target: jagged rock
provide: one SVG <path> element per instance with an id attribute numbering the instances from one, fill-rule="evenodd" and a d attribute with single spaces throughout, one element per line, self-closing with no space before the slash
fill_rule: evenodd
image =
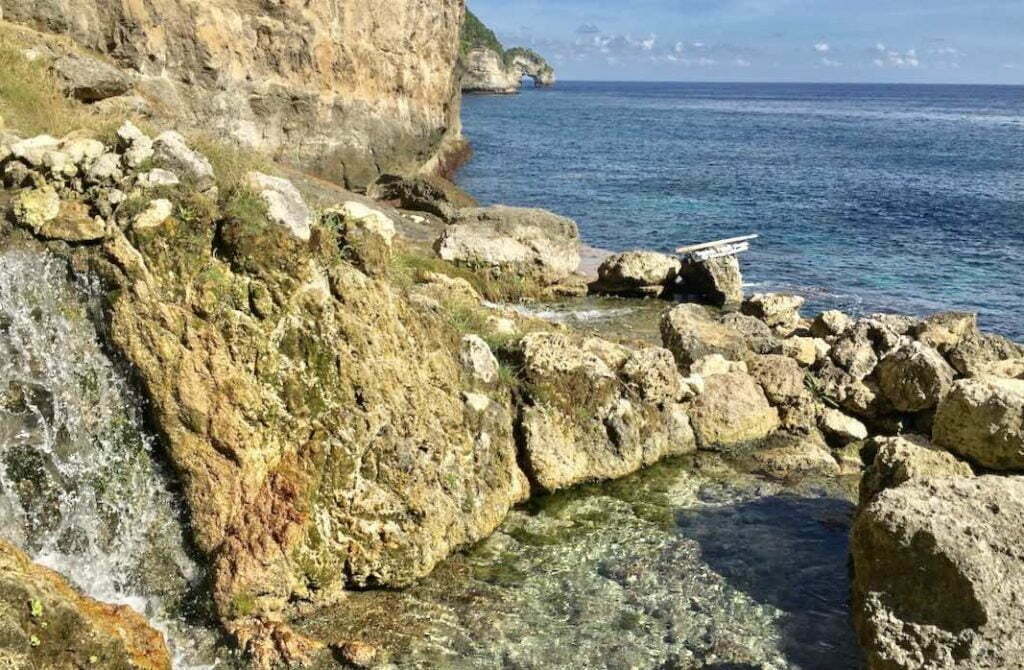
<path id="1" fill-rule="evenodd" d="M 1016 668 L 1024 654 L 1024 619 L 1020 615 L 1020 604 L 1024 599 L 1024 554 L 1021 550 L 1024 521 L 1024 478 L 987 477 L 915 481 L 881 493 L 859 513 L 852 532 L 853 596 L 854 622 L 871 668 L 918 670 L 941 668 Z"/>
<path id="2" fill-rule="evenodd" d="M 632 352 L 622 365 L 620 375 L 625 383 L 639 398 L 654 403 L 667 403 L 680 401 L 684 382 L 679 374 L 673 356 L 668 350 L 658 347 L 646 347 Z"/>
<path id="3" fill-rule="evenodd" d="M 598 279 L 591 287 L 593 292 L 628 296 L 651 297 L 660 297 L 671 285 L 675 280 L 680 268 L 680 261 L 674 257 L 654 252 L 644 251 L 632 251 L 608 257 L 598 268 Z"/>
<path id="4" fill-rule="evenodd" d="M 865 329 L 848 329 L 846 333 L 831 346 L 830 357 L 835 363 L 846 371 L 857 381 L 864 379 L 873 373 L 879 361 L 873 345 Z"/>
<path id="5" fill-rule="evenodd" d="M 479 207 L 477 201 L 471 196 L 453 183 L 438 176 L 424 175 L 408 178 L 392 175 L 384 175 L 367 190 L 367 195 L 378 200 L 387 201 L 402 209 L 432 213 L 447 223 L 455 221 L 459 209 Z"/>
<path id="6" fill-rule="evenodd" d="M 574 221 L 543 210 L 497 206 L 485 208 L 473 208 L 461 210 L 454 224 L 448 227 L 435 244 L 435 250 L 442 259 L 459 264 L 491 268 L 497 272 L 532 278 L 544 285 L 554 285 L 565 280 L 575 273 L 580 263 L 578 230 Z"/>
<path id="7" fill-rule="evenodd" d="M 873 324 L 899 336 L 904 336 L 911 335 L 921 322 L 918 318 L 903 314 L 887 313 L 877 313 L 868 315 L 865 320 Z"/>
<path id="8" fill-rule="evenodd" d="M 1010 379 L 989 376 L 958 381 L 940 403 L 934 420 L 933 439 L 936 444 L 980 466 L 994 470 L 1024 471 L 1024 380 Z"/>
<path id="9" fill-rule="evenodd" d="M 652 402 L 667 395 L 662 375 L 655 372 L 646 379 L 638 379 L 634 365 L 628 363 L 634 353 L 618 345 L 594 338 L 580 339 L 567 334 L 533 333 L 524 336 L 521 342 L 525 387 L 531 403 L 522 410 L 521 428 L 523 452 L 532 481 L 542 490 L 553 491 L 586 481 L 621 477 L 668 456 L 691 452 L 697 447 L 684 406 L 671 402 Z M 621 379 L 618 372 L 627 368 Z"/>
<path id="10" fill-rule="evenodd" d="M 60 150 L 67 154 L 72 162 L 81 167 L 85 168 L 105 152 L 105 148 L 102 142 L 88 138 L 70 138 L 64 140 L 60 145 Z"/>
<path id="11" fill-rule="evenodd" d="M 155 156 L 154 144 L 151 138 L 140 130 L 130 121 L 127 121 L 118 129 L 117 134 L 124 152 L 124 164 L 130 168 L 138 168 Z"/>
<path id="12" fill-rule="evenodd" d="M 138 230 L 143 230 L 155 228 L 162 225 L 165 222 L 173 215 L 174 207 L 172 203 L 166 199 L 157 199 L 150 202 L 145 210 L 136 216 L 132 224 L 133 229 Z"/>
<path id="13" fill-rule="evenodd" d="M 42 176 L 38 173 L 31 170 L 25 165 L 18 161 L 10 161 L 4 166 L 3 181 L 6 188 L 13 190 L 39 184 L 43 182 Z"/>
<path id="14" fill-rule="evenodd" d="M 774 405 L 792 405 L 805 395 L 804 372 L 796 360 L 782 355 L 755 355 L 747 358 L 747 367 L 750 373 L 762 387 L 770 403 Z"/>
<path id="15" fill-rule="evenodd" d="M 119 69 L 96 59 L 76 54 L 59 57 L 53 62 L 52 68 L 60 80 L 66 94 L 83 102 L 90 103 L 125 94 L 132 86 L 132 80 Z"/>
<path id="16" fill-rule="evenodd" d="M 161 634 L 149 626 L 143 617 L 128 607 L 105 604 L 80 594 L 64 578 L 48 569 L 33 563 L 25 553 L 5 541 L 0 541 L 0 663 L 6 668 L 102 668 L 112 670 L 171 670 L 171 658 Z"/>
<path id="17" fill-rule="evenodd" d="M 105 153 L 92 162 L 86 174 L 90 181 L 95 184 L 106 184 L 119 182 L 123 177 L 123 172 L 121 166 L 121 160 L 120 156 L 114 153 Z"/>
<path id="18" fill-rule="evenodd" d="M 853 319 L 842 312 L 837 310 L 828 310 L 816 316 L 811 327 L 811 332 L 814 337 L 821 338 L 837 337 L 843 335 L 854 323 Z"/>
<path id="19" fill-rule="evenodd" d="M 868 438 L 868 430 L 861 422 L 833 408 L 827 408 L 821 414 L 819 418 L 821 430 L 826 434 L 835 445 L 840 447 L 858 441 Z"/>
<path id="20" fill-rule="evenodd" d="M 355 201 L 348 201 L 338 207 L 327 210 L 324 215 L 329 224 L 336 228 L 344 246 L 344 251 L 360 269 L 373 276 L 383 276 L 389 266 L 392 255 L 392 243 L 397 230 L 392 219 L 381 211 Z"/>
<path id="21" fill-rule="evenodd" d="M 955 377 L 955 372 L 936 350 L 919 342 L 915 342 L 901 348 L 887 356 L 878 364 L 877 375 L 879 387 L 891 405 L 897 410 L 907 412 L 917 412 L 934 408 L 949 391 Z"/>
<path id="22" fill-rule="evenodd" d="M 767 353 L 774 353 L 791 358 L 804 367 L 809 367 L 826 358 L 832 349 L 821 339 L 798 336 L 794 336 L 784 339 L 773 341 Z"/>
<path id="23" fill-rule="evenodd" d="M 180 181 L 174 173 L 163 169 L 157 168 L 141 174 L 137 178 L 136 184 L 139 188 L 146 189 L 150 189 L 162 187 L 171 187 L 180 185 Z"/>
<path id="24" fill-rule="evenodd" d="M 356 641 L 351 641 L 337 646 L 337 652 L 341 658 L 349 667 L 358 669 L 371 668 L 376 664 L 379 653 L 377 648 L 369 644 Z"/>
<path id="25" fill-rule="evenodd" d="M 682 304 L 670 309 L 662 316 L 660 327 L 663 344 L 673 354 L 683 374 L 688 374 L 692 364 L 699 359 L 712 354 L 720 354 L 729 360 L 741 360 L 750 352 L 742 333 L 715 321 L 708 310 L 698 305 Z"/>
<path id="26" fill-rule="evenodd" d="M 107 227 L 103 218 L 91 216 L 87 205 L 78 201 L 65 201 L 60 204 L 60 208 L 58 216 L 34 230 L 35 234 L 44 239 L 65 241 L 71 243 L 92 242 L 104 239 L 107 235 Z"/>
<path id="27" fill-rule="evenodd" d="M 201 191 L 207 190 L 215 185 L 215 177 L 212 165 L 206 157 L 191 149 L 182 135 L 175 131 L 164 131 L 153 142 L 154 158 L 165 167 L 173 170 L 179 175 L 194 183 L 197 189 Z M 275 191 L 279 185 L 274 181 L 261 188 Z M 264 184 L 263 180 L 256 178 L 256 184 Z M 261 173 L 251 173 L 247 176 L 258 175 Z"/>
<path id="28" fill-rule="evenodd" d="M 760 319 L 773 328 L 792 328 L 800 321 L 799 310 L 806 300 L 800 296 L 776 294 L 756 294 L 750 298 L 744 301 L 741 308 L 743 313 Z"/>
<path id="29" fill-rule="evenodd" d="M 947 358 L 950 363 L 959 374 L 972 377 L 983 373 L 989 364 L 1000 361 L 1024 358 L 1024 347 L 998 335 L 983 333 L 968 333 L 960 340 L 958 344 L 947 352 Z"/>
<path id="30" fill-rule="evenodd" d="M 778 407 L 780 417 L 781 427 L 790 432 L 806 434 L 818 431 L 820 416 L 825 408 L 821 402 L 809 394 L 805 394 L 790 404 Z"/>
<path id="31" fill-rule="evenodd" d="M 743 283 L 738 260 L 734 255 L 696 263 L 687 262 L 681 264 L 678 281 L 673 291 L 698 297 L 703 301 L 716 306 L 738 306 L 743 300 Z"/>
<path id="32" fill-rule="evenodd" d="M 751 376 L 740 373 L 727 373 L 705 378 L 705 389 L 691 404 L 690 418 L 701 449 L 723 451 L 756 443 L 766 438 L 779 427 L 780 421 L 778 411 L 770 405 L 762 389 Z"/>
<path id="33" fill-rule="evenodd" d="M 872 463 L 865 472 L 860 484 L 860 500 L 862 506 L 868 504 L 882 491 L 915 481 L 959 477 L 972 477 L 974 473 L 968 465 L 948 452 L 933 446 L 925 437 L 917 435 L 905 435 L 896 437 L 874 437 L 864 443 L 862 448 L 873 455 Z"/>
<path id="34" fill-rule="evenodd" d="M 517 93 L 521 86 L 522 75 L 520 70 L 507 68 L 502 54 L 490 48 L 479 47 L 471 49 L 460 58 L 461 82 L 462 91 L 467 93 L 482 92 L 496 94 L 508 94 Z"/>
<path id="35" fill-rule="evenodd" d="M 460 361 L 475 382 L 487 385 L 496 383 L 499 375 L 499 364 L 490 347 L 483 339 L 476 335 L 467 335 L 462 338 L 460 350 Z"/>
<path id="36" fill-rule="evenodd" d="M 731 373 L 748 374 L 748 370 L 747 363 L 742 361 L 732 361 L 728 360 L 719 354 L 710 354 L 694 361 L 690 366 L 689 373 L 702 378 L 706 378 L 714 375 Z"/>
<path id="37" fill-rule="evenodd" d="M 774 342 L 774 336 L 770 328 L 760 319 L 735 312 L 731 312 L 722 316 L 719 321 L 722 325 L 740 332 L 748 341 L 757 341 L 761 340 Z"/>
<path id="38" fill-rule="evenodd" d="M 57 179 L 75 176 L 78 172 L 78 167 L 71 160 L 69 155 L 61 151 L 47 151 L 43 156 L 43 165 L 52 176 Z"/>
<path id="39" fill-rule="evenodd" d="M 37 233 L 60 215 L 61 202 L 59 195 L 52 187 L 48 186 L 44 188 L 28 190 L 20 193 L 14 198 L 13 207 L 14 217 L 18 224 Z"/>
<path id="40" fill-rule="evenodd" d="M 919 342 L 944 354 L 957 347 L 964 338 L 978 333 L 977 324 L 977 315 L 973 313 L 959 312 L 946 312 L 933 315 L 916 324 L 909 331 Z"/>
<path id="41" fill-rule="evenodd" d="M 295 237 L 303 241 L 309 241 L 311 234 L 312 214 L 298 189 L 289 180 L 253 171 L 245 175 L 249 187 L 259 195 L 266 205 L 268 219 L 289 231 Z M 159 151 L 163 151 L 161 143 Z"/>
<path id="42" fill-rule="evenodd" d="M 840 471 L 838 463 L 829 450 L 822 436 L 816 430 L 806 434 L 797 434 L 778 432 L 768 438 L 763 448 L 752 451 L 743 458 L 744 462 L 753 472 L 782 479 L 806 476 L 817 476 L 826 477 L 838 475 Z"/>
<path id="43" fill-rule="evenodd" d="M 48 135 L 41 135 L 16 142 L 10 146 L 10 151 L 12 156 L 25 162 L 28 166 L 38 168 L 44 167 L 43 160 L 46 152 L 58 150 L 60 144 L 58 140 Z"/>

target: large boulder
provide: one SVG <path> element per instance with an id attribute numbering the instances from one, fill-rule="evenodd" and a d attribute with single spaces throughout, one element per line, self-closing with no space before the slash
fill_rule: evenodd
<path id="1" fill-rule="evenodd" d="M 60 670 L 78 668 L 102 668 L 112 670 L 171 670 L 171 658 L 162 635 L 149 626 L 143 617 L 128 607 L 102 603 L 81 594 L 62 577 L 48 569 L 33 563 L 25 553 L 0 539 L 0 666 L 7 668 L 32 668 Z"/>
<path id="2" fill-rule="evenodd" d="M 772 328 L 790 328 L 800 321 L 799 311 L 806 300 L 800 296 L 765 293 L 758 293 L 743 302 L 742 307 L 742 313 L 761 319 Z"/>
<path id="3" fill-rule="evenodd" d="M 712 313 L 706 308 L 692 304 L 681 304 L 665 312 L 662 317 L 660 324 L 663 345 L 674 355 L 681 370 L 688 374 L 691 365 L 701 358 L 713 354 L 719 354 L 730 360 L 742 360 L 750 351 L 746 339 L 742 333 L 715 320 Z"/>
<path id="4" fill-rule="evenodd" d="M 854 321 L 846 314 L 838 310 L 828 310 L 817 315 L 813 321 L 811 327 L 811 332 L 813 336 L 820 338 L 836 337 L 842 335 L 853 325 Z"/>
<path id="5" fill-rule="evenodd" d="M 283 227 L 300 240 L 309 241 L 311 234 L 312 214 L 301 194 L 290 180 L 253 171 L 246 175 L 247 184 L 263 201 L 266 207 L 268 219 Z"/>
<path id="6" fill-rule="evenodd" d="M 706 378 L 704 391 L 691 404 L 690 415 L 700 448 L 705 450 L 724 451 L 755 445 L 766 438 L 780 426 L 779 412 L 770 405 L 760 385 L 751 376 L 738 372 L 713 375 Z"/>
<path id="7" fill-rule="evenodd" d="M 794 405 L 805 395 L 804 372 L 797 361 L 792 358 L 780 355 L 754 355 L 747 359 L 747 367 L 750 373 L 763 388 L 768 399 L 773 405 Z"/>
<path id="8" fill-rule="evenodd" d="M 977 315 L 973 313 L 961 312 L 946 312 L 932 315 L 915 324 L 909 331 L 919 342 L 944 354 L 958 346 L 965 337 L 978 334 L 977 321 Z"/>
<path id="9" fill-rule="evenodd" d="M 55 60 L 52 65 L 52 69 L 59 79 L 66 94 L 83 102 L 90 103 L 125 94 L 132 87 L 132 79 L 123 71 L 98 59 L 87 57 L 80 54 L 68 54 Z"/>
<path id="10" fill-rule="evenodd" d="M 675 292 L 695 297 L 706 303 L 721 307 L 726 306 L 737 307 L 743 302 L 743 282 L 738 260 L 734 255 L 709 260 L 704 262 L 683 262 L 680 268 L 678 282 L 674 288 Z"/>
<path id="11" fill-rule="evenodd" d="M 479 268 L 489 268 L 498 273 L 531 278 L 544 285 L 555 285 L 565 280 L 575 273 L 580 263 L 580 240 L 576 224 L 571 220 L 543 210 L 497 206 L 461 210 L 452 225 L 448 227 L 435 244 L 435 250 L 442 259 L 458 264 Z"/>
<path id="12" fill-rule="evenodd" d="M 475 199 L 453 183 L 439 176 L 424 174 L 409 178 L 393 175 L 384 175 L 368 188 L 367 195 L 378 200 L 386 201 L 395 206 L 403 209 L 431 213 L 448 223 L 455 221 L 460 209 L 479 207 Z"/>
<path id="13" fill-rule="evenodd" d="M 383 276 L 389 267 L 392 256 L 392 245 L 396 232 L 394 221 L 382 211 L 355 201 L 349 201 L 325 211 L 321 220 L 336 229 L 343 247 L 343 252 L 356 266 L 371 276 Z"/>
<path id="14" fill-rule="evenodd" d="M 521 417 L 522 455 L 529 475 L 540 490 L 552 491 L 587 481 L 618 478 L 666 457 L 695 451 L 696 444 L 687 413 L 674 394 L 682 394 L 682 386 L 665 353 L 655 349 L 636 352 L 597 338 L 582 339 L 562 333 L 535 333 L 525 336 L 520 343 L 524 387 L 528 400 Z M 648 371 L 643 366 L 645 362 L 654 363 Z"/>
<path id="15" fill-rule="evenodd" d="M 990 364 L 1005 360 L 1024 359 L 1024 346 L 1011 341 L 1004 337 L 987 333 L 968 333 L 946 352 L 947 359 L 959 374 L 972 377 L 982 374 Z"/>
<path id="16" fill-rule="evenodd" d="M 956 382 L 940 404 L 936 413 L 933 430 L 933 439 L 936 444 L 976 464 L 989 469 L 1020 471 L 1024 470 L 1024 380 L 986 376 Z"/>
<path id="17" fill-rule="evenodd" d="M 591 287 L 593 292 L 628 296 L 651 297 L 660 297 L 675 281 L 681 265 L 678 258 L 664 254 L 646 251 L 632 251 L 610 256 L 598 267 L 598 279 Z"/>
<path id="18" fill-rule="evenodd" d="M 878 365 L 877 376 L 879 386 L 889 402 L 895 409 L 905 412 L 917 412 L 935 408 L 951 388 L 955 377 L 955 372 L 938 351 L 919 342 L 914 342 L 899 349 L 882 359 Z"/>
<path id="19" fill-rule="evenodd" d="M 864 424 L 834 408 L 827 408 L 819 415 L 819 424 L 821 429 L 831 442 L 839 448 L 868 437 L 868 431 Z"/>
<path id="20" fill-rule="evenodd" d="M 881 492 L 859 513 L 851 534 L 854 622 L 871 669 L 902 670 L 1017 668 L 1024 657 L 1024 620 L 1020 608 L 1024 598 L 1024 478 L 987 476 L 975 478 L 932 479 L 915 481 Z"/>
<path id="21" fill-rule="evenodd" d="M 968 464 L 959 460 L 952 454 L 931 444 L 927 438 L 916 434 L 891 437 L 873 437 L 862 444 L 861 451 L 871 454 L 871 464 L 864 473 L 860 485 L 860 505 L 866 505 L 884 490 L 897 487 L 912 481 L 960 477 L 972 477 L 974 473 Z"/>

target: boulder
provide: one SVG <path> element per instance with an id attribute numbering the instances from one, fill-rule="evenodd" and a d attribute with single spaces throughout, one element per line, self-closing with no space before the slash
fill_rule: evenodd
<path id="1" fill-rule="evenodd" d="M 738 260 L 734 255 L 709 260 L 704 262 L 685 262 L 680 266 L 678 283 L 674 288 L 675 292 L 696 297 L 702 301 L 715 306 L 739 306 L 743 300 L 743 282 Z"/>
<path id="2" fill-rule="evenodd" d="M 853 319 L 841 311 L 835 310 L 828 310 L 817 315 L 813 321 L 811 327 L 811 332 L 814 337 L 823 338 L 837 337 L 844 334 L 854 323 Z"/>
<path id="3" fill-rule="evenodd" d="M 172 187 L 180 185 L 180 181 L 174 173 L 163 169 L 157 168 L 139 175 L 136 182 L 136 186 L 145 190 L 163 187 Z"/>
<path id="4" fill-rule="evenodd" d="M 972 477 L 974 474 L 969 465 L 959 460 L 949 452 L 933 446 L 925 437 L 916 435 L 906 435 L 894 437 L 874 437 L 866 441 L 862 447 L 864 451 L 873 455 L 873 460 L 865 472 L 860 484 L 860 505 L 867 505 L 882 491 L 914 481 L 960 477 Z"/>
<path id="5" fill-rule="evenodd" d="M 804 372 L 796 360 L 782 355 L 752 355 L 747 360 L 747 365 L 750 375 L 754 377 L 764 390 L 769 402 L 774 405 L 794 405 L 805 395 Z"/>
<path id="6" fill-rule="evenodd" d="M 1024 471 L 1024 380 L 988 376 L 958 381 L 940 403 L 934 420 L 933 437 L 935 444 L 979 466 L 993 470 Z"/>
<path id="7" fill-rule="evenodd" d="M 598 280 L 590 287 L 593 292 L 600 293 L 642 297 L 659 297 L 674 283 L 680 268 L 680 261 L 675 257 L 659 253 L 646 251 L 633 251 L 610 256 L 598 267 Z"/>
<path id="8" fill-rule="evenodd" d="M 659 347 L 647 347 L 631 352 L 620 370 L 620 376 L 630 390 L 643 400 L 655 403 L 669 403 L 678 401 L 683 391 L 684 382 L 677 369 L 674 358 L 669 350 Z"/>
<path id="9" fill-rule="evenodd" d="M 799 321 L 799 309 L 803 306 L 805 299 L 796 295 L 766 294 L 756 294 L 742 303 L 742 313 L 759 318 L 772 328 L 793 328 Z"/>
<path id="10" fill-rule="evenodd" d="M 124 156 L 124 164 L 131 168 L 138 168 L 154 157 L 155 152 L 153 140 L 128 120 L 118 129 L 117 133 Z"/>
<path id="11" fill-rule="evenodd" d="M 435 243 L 435 250 L 442 259 L 461 265 L 489 268 L 499 273 L 528 277 L 548 286 L 560 283 L 575 273 L 580 263 L 578 230 L 574 221 L 543 210 L 496 206 L 461 210 L 454 222 Z"/>
<path id="12" fill-rule="evenodd" d="M 289 180 L 253 171 L 246 174 L 246 180 L 249 187 L 260 196 L 267 208 L 267 215 L 270 220 L 286 229 L 299 240 L 308 241 L 311 235 L 312 214 L 300 192 Z"/>
<path id="13" fill-rule="evenodd" d="M 173 215 L 174 207 L 172 203 L 166 199 L 157 199 L 150 202 L 144 210 L 136 216 L 132 224 L 132 228 L 136 230 L 143 230 L 155 228 L 161 225 Z"/>
<path id="14" fill-rule="evenodd" d="M 132 81 L 123 71 L 100 60 L 74 53 L 60 57 L 53 62 L 52 69 L 59 79 L 66 94 L 82 102 L 91 103 L 117 96 L 123 95 L 131 89 Z"/>
<path id="15" fill-rule="evenodd" d="M 732 361 L 725 359 L 721 354 L 711 354 L 702 357 L 694 362 L 690 367 L 690 375 L 705 378 L 715 375 L 733 373 L 748 374 L 748 368 L 746 362 L 738 361 Z"/>
<path id="16" fill-rule="evenodd" d="M 668 456 L 693 452 L 697 447 L 685 407 L 671 399 L 672 379 L 665 355 L 654 351 L 637 354 L 621 346 L 595 338 L 580 338 L 560 333 L 530 333 L 520 341 L 523 384 L 528 403 L 522 410 L 520 428 L 523 462 L 535 486 L 544 491 L 553 491 L 583 482 L 621 477 Z M 658 363 L 655 370 L 645 373 L 640 368 L 640 362 L 652 358 Z"/>
<path id="17" fill-rule="evenodd" d="M 826 477 L 839 475 L 839 464 L 829 450 L 820 433 L 814 431 L 808 434 L 796 434 L 785 432 L 778 432 L 768 438 L 763 448 L 755 450 L 744 456 L 743 461 L 745 466 L 756 473 L 781 479 L 790 479 L 796 477 L 813 476 Z"/>
<path id="18" fill-rule="evenodd" d="M 702 306 L 690 304 L 681 304 L 663 313 L 660 325 L 663 345 L 673 354 L 680 368 L 685 374 L 689 374 L 690 366 L 699 359 L 711 354 L 720 354 L 729 360 L 742 360 L 750 351 L 743 334 L 714 320 L 712 314 Z"/>
<path id="19" fill-rule="evenodd" d="M 976 313 L 958 312 L 946 312 L 932 315 L 915 324 L 909 331 L 917 340 L 926 346 L 933 348 L 944 354 L 957 347 L 965 337 L 978 334 Z"/>
<path id="20" fill-rule="evenodd" d="M 95 184 L 109 184 L 119 182 L 123 177 L 123 172 L 121 164 L 121 158 L 118 154 L 109 152 L 103 154 L 92 162 L 86 174 L 89 180 Z"/>
<path id="21" fill-rule="evenodd" d="M 1024 478 L 989 476 L 915 481 L 882 492 L 859 513 L 851 534 L 854 622 L 870 668 L 901 670 L 922 670 L 940 668 L 1016 668 L 1024 656 L 1024 623 L 1019 604 L 1024 601 L 1024 536 Z"/>
<path id="22" fill-rule="evenodd" d="M 15 142 L 9 146 L 10 155 L 22 161 L 30 167 L 43 168 L 43 160 L 46 152 L 58 150 L 60 144 L 58 140 L 48 135 L 41 135 Z"/>
<path id="23" fill-rule="evenodd" d="M 490 347 L 483 339 L 476 335 L 467 335 L 462 338 L 460 348 L 460 361 L 475 383 L 490 385 L 497 382 L 499 374 L 499 364 Z"/>
<path id="24" fill-rule="evenodd" d="M 965 376 L 977 376 L 985 371 L 989 364 L 1000 361 L 1019 359 L 1024 358 L 1024 347 L 998 335 L 983 333 L 973 333 L 969 332 L 953 347 L 946 352 L 947 359 L 958 373 Z"/>
<path id="25" fill-rule="evenodd" d="M 413 177 L 404 177 L 393 175 L 384 175 L 368 188 L 367 195 L 378 200 L 386 201 L 398 208 L 434 214 L 447 223 L 454 222 L 460 209 L 479 207 L 475 199 L 453 183 L 439 176 L 426 174 Z"/>
<path id="26" fill-rule="evenodd" d="M 154 157 L 162 166 L 173 170 L 180 176 L 193 183 L 198 190 L 204 191 L 215 186 L 215 177 L 212 165 L 206 157 L 190 148 L 182 135 L 174 131 L 165 131 L 153 141 Z"/>
<path id="27" fill-rule="evenodd" d="M 143 617 L 127 606 L 101 603 L 81 594 L 57 573 L 33 563 L 25 553 L 5 541 L 0 540 L 0 661 L 4 668 L 102 668 L 112 670 L 171 670 L 171 658 L 162 635 L 149 626 Z"/>
<path id="28" fill-rule="evenodd" d="M 862 380 L 871 375 L 877 365 L 879 360 L 872 343 L 864 329 L 848 329 L 846 333 L 832 344 L 829 354 L 832 360 L 840 367 L 851 375 L 854 380 Z"/>
<path id="29" fill-rule="evenodd" d="M 392 245 L 396 232 L 395 224 L 391 218 L 379 210 L 355 201 L 348 201 L 338 207 L 327 210 L 324 214 L 323 220 L 337 230 L 345 253 L 363 271 L 373 276 L 383 276 L 389 267 L 392 256 Z"/>
<path id="30" fill-rule="evenodd" d="M 34 231 L 41 238 L 52 240 L 60 240 L 71 243 L 93 242 L 103 239 L 107 236 L 107 227 L 105 221 L 100 217 L 90 216 L 88 206 L 79 201 L 65 201 L 61 202 L 58 216 L 40 227 Z"/>
<path id="31" fill-rule="evenodd" d="M 800 366 L 809 367 L 829 356 L 830 348 L 824 340 L 814 338 L 798 336 L 793 336 L 784 339 L 772 340 L 769 346 L 769 353 L 779 354 L 794 359 Z"/>
<path id="32" fill-rule="evenodd" d="M 886 356 L 878 365 L 877 376 L 879 387 L 888 401 L 895 409 L 905 412 L 917 412 L 935 408 L 950 389 L 955 377 L 955 372 L 936 350 L 919 342 L 913 342 Z"/>
<path id="33" fill-rule="evenodd" d="M 14 217 L 18 224 L 33 231 L 36 235 L 47 225 L 58 217 L 61 207 L 60 197 L 52 187 L 47 187 L 20 192 L 14 199 L 13 206 Z"/>
<path id="34" fill-rule="evenodd" d="M 83 168 L 87 168 L 89 164 L 101 156 L 106 151 L 103 143 L 91 138 L 73 138 L 68 138 L 61 142 L 60 146 L 60 150 L 68 155 L 71 161 Z"/>
<path id="35" fill-rule="evenodd" d="M 731 312 L 721 316 L 719 321 L 722 325 L 737 331 L 743 335 L 749 341 L 770 341 L 774 342 L 774 335 L 769 326 L 759 319 L 754 317 L 735 312 Z"/>
<path id="36" fill-rule="evenodd" d="M 829 439 L 831 443 L 838 447 L 842 447 L 854 442 L 862 440 L 868 437 L 868 431 L 864 424 L 834 408 L 826 408 L 819 417 L 819 424 L 821 429 Z"/>
<path id="37" fill-rule="evenodd" d="M 700 448 L 706 450 L 725 451 L 758 443 L 767 437 L 779 427 L 780 421 L 778 411 L 770 405 L 762 389 L 751 376 L 740 373 L 726 373 L 705 378 L 705 389 L 691 404 L 690 417 Z"/>

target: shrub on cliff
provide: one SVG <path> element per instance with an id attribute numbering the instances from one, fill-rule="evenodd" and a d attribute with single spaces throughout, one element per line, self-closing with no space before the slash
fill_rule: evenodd
<path id="1" fill-rule="evenodd" d="M 506 53 L 504 47 L 493 31 L 469 10 L 467 10 L 460 37 L 460 53 L 465 54 L 475 48 L 484 47 L 502 54 Z"/>

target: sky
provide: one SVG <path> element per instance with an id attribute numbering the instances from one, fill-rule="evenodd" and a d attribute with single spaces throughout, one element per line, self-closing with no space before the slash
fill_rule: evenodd
<path id="1" fill-rule="evenodd" d="M 541 53 L 555 66 L 559 79 L 570 80 L 879 82 L 1024 84 L 1024 0 L 474 0 L 468 0 L 468 7 L 498 34 L 506 47 L 527 46 Z"/>

